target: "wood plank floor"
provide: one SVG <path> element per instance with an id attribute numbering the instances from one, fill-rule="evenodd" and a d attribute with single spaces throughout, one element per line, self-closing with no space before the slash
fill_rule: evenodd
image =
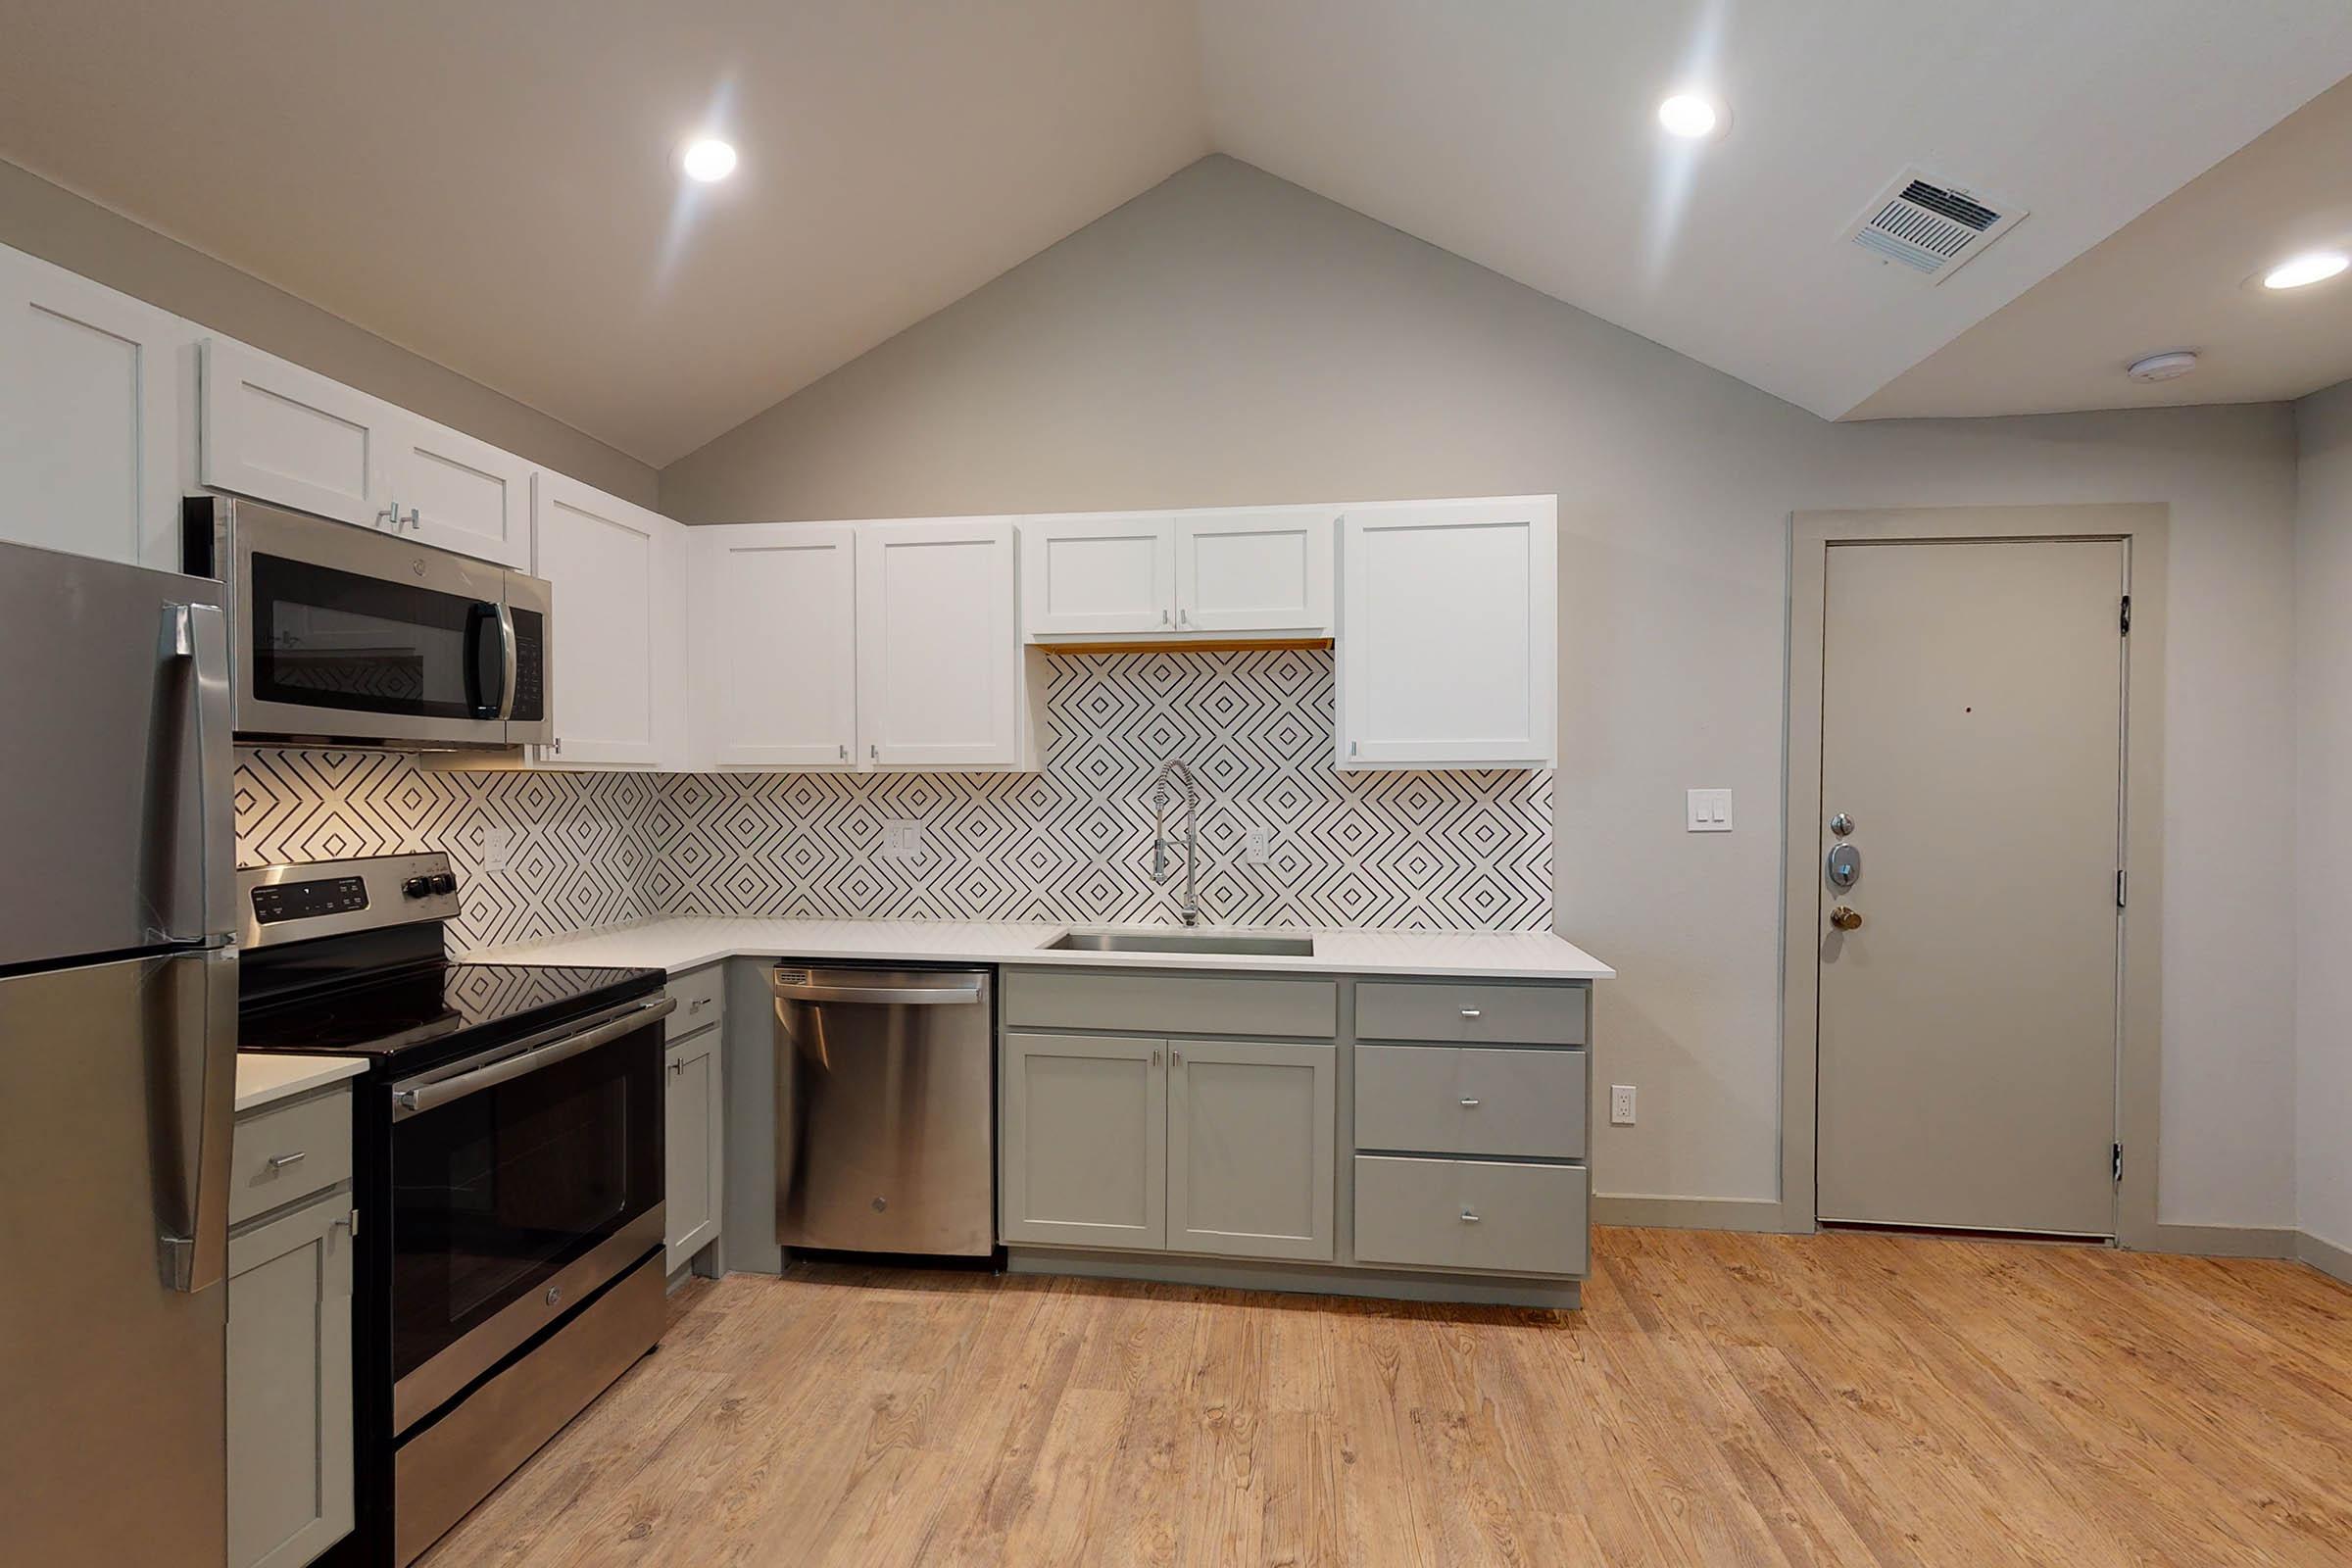
<path id="1" fill-rule="evenodd" d="M 1617 1229 L 1599 1235 L 1582 1314 L 1394 1304 L 1063 1280 L 808 1267 L 780 1281 L 741 1275 L 679 1293 L 665 1342 L 423 1559 L 427 1568 L 491 1565 L 1117 1564 L 1572 1565 L 1576 1564 L 2288 1565 L 2352 1563 L 2352 1291 L 2293 1263 L 2165 1258 L 2085 1248 L 1840 1234 L 1803 1238 Z"/>

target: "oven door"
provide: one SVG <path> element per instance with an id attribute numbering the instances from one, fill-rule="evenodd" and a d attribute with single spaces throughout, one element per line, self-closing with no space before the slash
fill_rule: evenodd
<path id="1" fill-rule="evenodd" d="M 536 1334 L 663 1243 L 663 1018 L 675 1002 L 657 994 L 392 1085 L 391 1311 L 395 1433 L 405 1432 Z"/>
<path id="2" fill-rule="evenodd" d="M 241 738 L 324 738 L 358 742 L 412 741 L 462 747 L 502 747 L 517 679 L 518 655 L 505 568 L 346 524 L 238 502 L 232 529 L 235 634 L 235 727 Z"/>

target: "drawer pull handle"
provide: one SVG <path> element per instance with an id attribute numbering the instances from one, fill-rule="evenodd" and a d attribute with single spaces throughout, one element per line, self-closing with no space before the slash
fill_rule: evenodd
<path id="1" fill-rule="evenodd" d="M 1477 1213 L 1465 1207 L 1461 1215 L 1461 1220 L 1466 1223 L 1479 1223 L 1481 1218 Z"/>
<path id="2" fill-rule="evenodd" d="M 267 1162 L 269 1170 L 273 1173 L 307 1158 L 307 1151 L 297 1151 L 290 1153 L 269 1157 Z"/>
<path id="3" fill-rule="evenodd" d="M 668 1062 L 668 1070 L 673 1076 L 682 1074 L 684 1067 L 684 1062 L 681 1058 Z"/>
<path id="4" fill-rule="evenodd" d="M 1460 1008 L 1460 1015 L 1466 1019 L 1476 1019 L 1482 1016 L 1482 1010 L 1474 1007 Z"/>
<path id="5" fill-rule="evenodd" d="M 689 1012 L 698 1012 L 706 1006 L 711 999 L 705 997 L 692 999 L 689 1007 Z"/>
<path id="6" fill-rule="evenodd" d="M 1482 1103 L 1478 1098 L 1460 1098 L 1459 1104 L 1466 1108 L 1477 1107 Z"/>

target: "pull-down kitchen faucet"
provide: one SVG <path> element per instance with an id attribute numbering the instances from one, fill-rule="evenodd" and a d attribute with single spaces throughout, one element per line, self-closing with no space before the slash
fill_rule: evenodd
<path id="1" fill-rule="evenodd" d="M 1171 758 L 1162 762 L 1152 783 L 1154 833 L 1152 876 L 1155 883 L 1164 883 L 1169 875 L 1168 855 L 1171 844 L 1166 831 L 1166 813 L 1174 799 L 1171 782 L 1182 782 L 1184 811 L 1184 895 L 1178 909 L 1183 923 L 1189 927 L 1201 923 L 1197 891 L 1197 813 L 1200 792 L 1193 772 L 1182 760 Z"/>

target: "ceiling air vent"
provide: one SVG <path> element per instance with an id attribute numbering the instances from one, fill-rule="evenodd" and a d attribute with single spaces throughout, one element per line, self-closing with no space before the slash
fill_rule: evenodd
<path id="1" fill-rule="evenodd" d="M 2024 211 L 1968 188 L 1930 180 L 1915 167 L 1900 173 L 1848 228 L 1846 237 L 1885 261 L 1897 263 L 1939 282 L 1990 244 L 2025 215 Z"/>

